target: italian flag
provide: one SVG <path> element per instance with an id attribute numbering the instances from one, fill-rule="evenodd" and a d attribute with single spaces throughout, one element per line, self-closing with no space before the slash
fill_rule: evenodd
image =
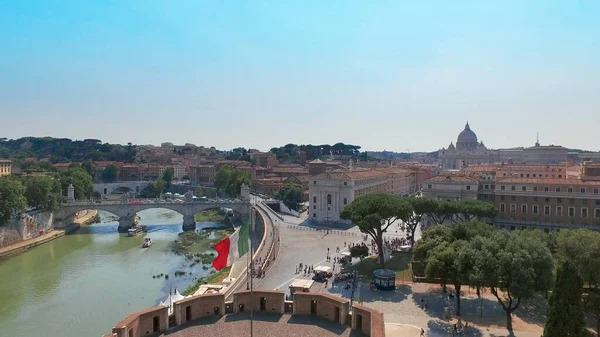
<path id="1" fill-rule="evenodd" d="M 215 244 L 214 249 L 217 251 L 218 255 L 212 262 L 213 267 L 218 271 L 233 264 L 237 260 L 248 252 L 249 248 L 249 221 L 245 221 L 241 227 L 228 237 Z"/>

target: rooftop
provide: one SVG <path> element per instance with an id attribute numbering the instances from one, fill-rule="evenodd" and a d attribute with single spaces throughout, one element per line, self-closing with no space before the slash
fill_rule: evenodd
<path id="1" fill-rule="evenodd" d="M 356 331 L 352 331 L 349 327 L 336 324 L 321 318 L 310 316 L 299 316 L 266 314 L 254 312 L 253 317 L 253 331 L 255 336 L 306 337 L 351 337 L 366 336 Z M 216 318 L 208 318 L 194 321 L 189 324 L 185 324 L 160 336 L 178 337 L 205 336 L 217 337 L 224 336 L 243 336 L 247 335 L 250 327 L 249 313 L 242 313 L 238 314 L 232 314 Z"/>
<path id="2" fill-rule="evenodd" d="M 521 184 L 554 185 L 585 185 L 600 186 L 600 181 L 586 181 L 578 179 L 542 178 L 516 178 L 509 177 L 505 178 L 497 179 L 496 184 Z"/>
<path id="3" fill-rule="evenodd" d="M 425 180 L 425 182 L 468 182 L 477 183 L 477 180 L 474 179 L 469 177 L 457 175 L 440 175 Z"/>
<path id="4" fill-rule="evenodd" d="M 387 173 L 383 172 L 379 170 L 366 170 L 362 171 L 342 172 L 328 172 L 322 173 L 313 178 L 324 180 L 355 180 L 371 178 L 380 177 L 387 177 Z"/>

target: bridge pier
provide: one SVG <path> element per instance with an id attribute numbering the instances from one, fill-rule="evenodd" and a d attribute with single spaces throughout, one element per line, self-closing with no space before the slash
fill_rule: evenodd
<path id="1" fill-rule="evenodd" d="M 121 232 L 126 232 L 133 226 L 134 218 L 134 217 L 125 216 L 121 216 L 120 218 L 119 216 L 119 224 L 118 231 Z"/>
<path id="2" fill-rule="evenodd" d="M 188 231 L 195 230 L 196 228 L 196 222 L 194 218 L 194 215 L 184 215 L 183 220 L 183 231 Z"/>

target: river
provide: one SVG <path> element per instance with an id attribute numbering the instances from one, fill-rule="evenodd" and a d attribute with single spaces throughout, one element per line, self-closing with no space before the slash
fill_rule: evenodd
<path id="1" fill-rule="evenodd" d="M 76 232 L 57 239 L 0 263 L 0 336 L 21 337 L 44 336 L 99 336 L 111 332 L 112 326 L 131 313 L 154 306 L 163 298 L 167 296 L 171 287 L 175 287 L 181 292 L 198 277 L 206 276 L 212 268 L 203 269 L 201 264 L 191 267 L 184 257 L 169 252 L 168 244 L 176 240 L 182 229 L 182 216 L 177 213 L 163 209 L 149 209 L 139 213 L 141 225 L 148 225 L 148 234 L 153 240 L 153 245 L 146 249 L 141 248 L 144 234 L 132 238 L 117 232 L 118 223 L 107 213 L 100 212 L 101 223 L 83 227 Z M 174 277 L 174 271 L 186 271 L 186 276 Z M 160 274 L 169 274 L 169 278 L 160 277 L 152 278 Z M 205 224 L 197 224 L 199 229 Z"/>

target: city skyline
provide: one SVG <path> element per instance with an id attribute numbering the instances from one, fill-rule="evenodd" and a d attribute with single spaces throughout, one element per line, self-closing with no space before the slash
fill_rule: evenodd
<path id="1" fill-rule="evenodd" d="M 33 1 L 2 4 L 0 14 L 0 35 L 7 49 L 0 55 L 0 137 L 49 136 L 76 139 L 94 138 L 113 143 L 159 144 L 168 141 L 178 144 L 187 142 L 226 150 L 240 146 L 265 150 L 286 144 L 356 144 L 369 151 L 432 152 L 453 143 L 467 120 L 488 148 L 532 147 L 539 131 L 540 143 L 597 151 L 593 136 L 600 121 L 600 101 L 596 94 L 600 88 L 600 48 L 596 41 L 600 28 L 594 21 L 600 5 L 593 2 L 566 4 L 555 1 L 484 3 L 447 3 L 439 0 L 424 4 L 341 2 L 248 2 L 199 4 L 191 1 L 172 3 L 129 1 L 95 3 Z"/>

